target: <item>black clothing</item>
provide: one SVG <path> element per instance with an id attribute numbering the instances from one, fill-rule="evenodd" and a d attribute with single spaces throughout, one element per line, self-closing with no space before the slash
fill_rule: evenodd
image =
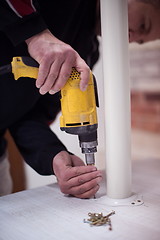
<path id="1" fill-rule="evenodd" d="M 24 40 L 42 31 L 47 28 L 58 38 L 72 46 L 92 68 L 98 58 L 98 42 L 94 30 L 95 24 L 96 4 L 96 0 L 45 0 L 41 0 L 33 1 L 34 8 L 30 5 L 28 8 L 22 4 L 18 5 L 16 1 L 10 1 L 14 3 L 12 8 L 5 0 L 0 0 L 0 66 L 10 63 L 14 56 L 25 56 L 29 55 Z M 14 80 L 12 74 L 7 74 L 0 77 L 0 156 L 2 156 L 5 150 L 6 144 L 3 135 L 8 128 L 25 161 L 40 174 L 45 175 L 53 174 L 52 165 L 52 158 L 59 152 L 67 149 L 51 130 L 48 123 L 54 120 L 57 114 L 60 110 L 59 94 L 52 95 L 46 94 L 43 96 L 39 94 L 38 90 L 35 86 L 35 80 L 27 78 L 22 78 L 17 81 Z"/>

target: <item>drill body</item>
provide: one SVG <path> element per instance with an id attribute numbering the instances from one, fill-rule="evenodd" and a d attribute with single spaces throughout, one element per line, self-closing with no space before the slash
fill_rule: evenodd
<path id="1" fill-rule="evenodd" d="M 96 89 L 96 83 L 93 77 L 92 73 L 90 73 L 90 77 L 88 85 L 86 91 L 82 92 L 79 87 L 80 81 L 80 74 L 73 68 L 72 72 L 66 84 L 61 90 L 61 107 L 62 115 L 60 118 L 60 129 L 70 134 L 78 135 L 80 146 L 82 151 L 85 155 L 86 165 L 94 165 L 95 163 L 94 153 L 97 152 L 97 131 L 98 125 L 97 120 L 96 103 L 98 100 Z"/>
<path id="2" fill-rule="evenodd" d="M 91 72 L 90 77 L 88 85 L 86 91 L 82 92 L 79 87 L 80 79 L 80 75 L 74 67 L 68 80 L 65 85 L 61 90 L 61 107 L 62 115 L 60 118 L 60 129 L 65 132 L 71 134 L 78 135 L 80 146 L 82 151 L 85 155 L 86 165 L 94 165 L 95 163 L 94 153 L 97 152 L 97 129 L 98 125 L 97 120 L 96 103 L 98 107 L 98 96 L 96 86 L 96 82 Z M 4 66 L 0 68 L 0 74 L 4 74 L 8 72 L 12 72 L 16 81 L 18 79 L 21 77 L 28 77 L 32 78 L 37 79 L 38 73 L 38 69 L 39 65 L 36 61 L 29 57 L 14 57 L 11 64 Z"/>

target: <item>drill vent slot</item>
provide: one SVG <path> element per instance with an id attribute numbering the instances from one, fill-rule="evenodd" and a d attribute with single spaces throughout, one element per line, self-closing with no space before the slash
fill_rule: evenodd
<path id="1" fill-rule="evenodd" d="M 75 123 L 71 124 L 66 124 L 66 126 L 80 126 L 82 124 L 80 123 Z"/>
<path id="2" fill-rule="evenodd" d="M 66 124 L 66 126 L 77 126 L 86 125 L 90 123 L 88 122 L 83 122 L 83 124 L 79 123 Z"/>
<path id="3" fill-rule="evenodd" d="M 83 122 L 83 125 L 85 125 L 89 124 L 89 122 Z"/>

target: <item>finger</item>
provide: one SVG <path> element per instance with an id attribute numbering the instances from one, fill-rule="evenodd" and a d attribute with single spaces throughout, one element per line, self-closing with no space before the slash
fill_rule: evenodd
<path id="1" fill-rule="evenodd" d="M 70 76 L 72 71 L 73 63 L 74 65 L 74 60 L 75 60 L 72 55 L 68 55 L 67 57 L 61 66 L 61 68 L 58 76 L 51 89 L 49 93 L 52 94 L 54 94 L 57 90 L 58 89 L 62 89 L 66 83 Z"/>
<path id="2" fill-rule="evenodd" d="M 94 180 L 95 184 L 98 184 L 102 179 L 102 175 L 100 171 L 94 171 L 96 172 L 92 172 L 85 174 L 83 174 L 77 177 L 72 178 L 69 180 L 67 184 L 71 187 L 69 188 L 75 187 L 73 186 L 78 186 L 91 181 Z"/>
<path id="3" fill-rule="evenodd" d="M 50 70 L 51 64 L 51 62 L 47 61 L 42 61 L 39 66 L 38 77 L 36 81 L 36 87 L 39 88 L 43 85 L 45 81 Z"/>
<path id="4" fill-rule="evenodd" d="M 72 187 L 69 189 L 68 189 L 70 194 L 75 195 L 79 195 L 83 194 L 88 191 L 95 187 L 96 186 L 102 181 L 102 177 L 98 177 L 94 179 L 93 179 L 90 181 L 86 182 L 83 184 L 81 184 L 77 186 Z"/>
<path id="5" fill-rule="evenodd" d="M 76 68 L 76 69 L 80 74 L 81 81 L 80 82 L 80 89 L 83 91 L 85 91 L 88 85 L 89 80 L 90 76 L 90 69 L 88 65 L 86 64 L 84 60 L 78 57 L 77 56 L 77 60 L 75 68 Z"/>
<path id="6" fill-rule="evenodd" d="M 94 166 L 84 166 L 70 167 L 69 165 L 68 169 L 67 167 L 64 175 L 64 181 L 67 181 L 72 178 L 79 176 L 83 174 L 86 174 L 92 172 L 97 171 L 97 168 Z"/>
<path id="7" fill-rule="evenodd" d="M 91 197 L 92 194 L 92 197 L 99 188 L 99 184 L 92 181 L 92 184 L 91 181 L 89 184 L 88 182 L 88 186 L 86 186 L 87 184 L 84 184 L 77 187 L 73 188 L 69 190 L 70 194 L 77 197 L 77 196 L 81 198 L 86 198 Z"/>
<path id="8" fill-rule="evenodd" d="M 60 73 L 62 62 L 59 60 L 55 60 L 52 64 L 50 68 L 49 72 L 44 83 L 40 89 L 40 93 L 43 94 L 44 94 L 50 91 L 52 87 L 57 80 L 58 77 Z M 61 88 L 56 88 L 58 89 L 55 89 L 54 93 L 59 91 L 60 89 Z"/>
<path id="9" fill-rule="evenodd" d="M 85 166 L 85 165 L 84 161 L 75 155 L 70 155 L 72 162 L 72 166 Z"/>
<path id="10" fill-rule="evenodd" d="M 75 194 L 74 196 L 78 198 L 87 199 L 93 197 L 99 189 L 100 187 L 101 186 L 97 185 L 96 186 L 81 194 Z"/>

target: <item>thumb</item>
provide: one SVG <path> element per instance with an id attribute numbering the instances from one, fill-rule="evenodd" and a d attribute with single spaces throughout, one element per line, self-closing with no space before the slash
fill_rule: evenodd
<path id="1" fill-rule="evenodd" d="M 72 163 L 69 153 L 65 151 L 62 151 L 60 152 L 54 157 L 53 162 L 53 166 L 54 170 L 58 168 L 62 169 L 61 170 L 67 167 L 72 167 Z"/>
<path id="2" fill-rule="evenodd" d="M 85 165 L 83 161 L 81 161 L 83 160 L 78 157 L 74 155 L 69 156 L 71 157 L 72 162 L 72 166 L 84 166 Z"/>

